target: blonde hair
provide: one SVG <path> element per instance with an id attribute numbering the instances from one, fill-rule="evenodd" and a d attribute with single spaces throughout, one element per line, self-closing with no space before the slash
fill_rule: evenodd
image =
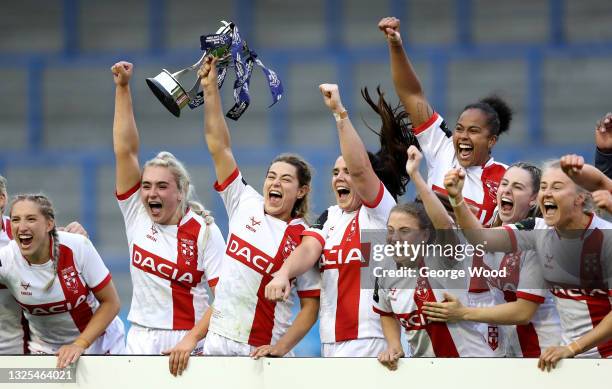
<path id="1" fill-rule="evenodd" d="M 584 202 L 582 211 L 587 214 L 594 212 L 595 208 L 594 202 L 592 196 L 590 192 L 579 185 L 574 183 L 578 195 L 584 195 Z M 542 178 L 547 170 L 554 169 L 558 169 L 563 171 L 561 167 L 560 160 L 556 159 L 544 161 L 542 168 Z"/>
<path id="2" fill-rule="evenodd" d="M 55 222 L 55 211 L 53 205 L 46 195 L 40 193 L 38 194 L 19 194 L 13 197 L 10 207 L 10 213 L 12 213 L 13 208 L 16 203 L 24 201 L 29 201 L 38 205 L 40 213 L 48 220 L 53 221 L 53 227 L 51 231 L 49 231 L 49 236 L 53 244 L 51 253 L 51 259 L 53 263 L 53 277 L 44 289 L 47 290 L 53 285 L 57 271 L 57 262 L 59 258 L 59 239 L 57 229 Z"/>
<path id="3" fill-rule="evenodd" d="M 190 175 L 184 165 L 172 153 L 165 151 L 160 151 L 155 157 L 144 164 L 143 171 L 148 167 L 153 166 L 164 167 L 170 170 L 176 180 L 177 188 L 182 194 L 182 199 L 179 205 L 182 216 L 186 213 L 188 209 L 205 218 L 206 224 L 210 224 L 214 221 L 210 213 L 197 199 L 194 186 L 191 183 Z"/>
<path id="4" fill-rule="evenodd" d="M 7 182 L 6 178 L 1 175 L 0 176 L 0 193 L 7 194 Z"/>
<path id="5" fill-rule="evenodd" d="M 7 182 L 6 178 L 1 175 L 0 176 L 0 194 L 2 194 L 6 197 L 8 197 Z M 0 208 L 0 216 L 3 214 L 4 208 L 2 208 L 4 207 Z"/>

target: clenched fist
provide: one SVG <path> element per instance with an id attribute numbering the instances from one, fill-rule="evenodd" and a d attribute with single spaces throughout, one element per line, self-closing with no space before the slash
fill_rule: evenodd
<path id="1" fill-rule="evenodd" d="M 462 190 L 464 185 L 465 175 L 465 170 L 458 168 L 452 169 L 448 172 L 446 174 L 444 178 L 444 185 L 449 197 L 456 198 L 462 195 Z"/>
<path id="2" fill-rule="evenodd" d="M 340 113 L 346 110 L 342 104 L 339 93 L 338 85 L 334 84 L 320 84 L 319 88 L 323 96 L 325 105 L 334 113 Z"/>
<path id="3" fill-rule="evenodd" d="M 113 76 L 114 81 L 117 86 L 124 86 L 128 85 L 133 73 L 133 64 L 125 61 L 120 61 L 113 65 L 111 69 Z"/>
<path id="4" fill-rule="evenodd" d="M 562 170 L 570 177 L 574 177 L 579 176 L 581 172 L 585 162 L 583 157 L 578 155 L 573 154 L 569 154 L 564 156 L 560 159 L 560 165 Z"/>
<path id="5" fill-rule="evenodd" d="M 607 113 L 597 124 L 595 134 L 595 140 L 597 148 L 603 152 L 608 153 L 612 152 L 612 113 Z"/>
<path id="6" fill-rule="evenodd" d="M 393 17 L 385 17 L 379 22 L 378 27 L 385 35 L 389 43 L 393 45 L 401 45 L 402 43 L 401 36 L 399 31 L 400 27 L 400 19 Z"/>
<path id="7" fill-rule="evenodd" d="M 412 145 L 407 149 L 407 154 L 408 156 L 406 166 L 406 171 L 412 178 L 414 174 L 419 171 L 419 167 L 423 156 L 416 146 Z"/>

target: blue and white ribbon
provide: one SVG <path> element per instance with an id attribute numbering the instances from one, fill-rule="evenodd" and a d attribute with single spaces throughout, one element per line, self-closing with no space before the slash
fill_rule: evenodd
<path id="1" fill-rule="evenodd" d="M 226 116 L 231 119 L 236 120 L 245 112 L 250 103 L 249 85 L 253 69 L 255 65 L 261 68 L 263 72 L 266 76 L 272 97 L 272 102 L 269 108 L 276 103 L 282 98 L 283 90 L 282 84 L 276 73 L 272 70 L 266 67 L 254 51 L 249 50 L 246 44 L 242 39 L 236 26 L 232 23 L 231 34 L 214 34 L 201 37 L 201 48 L 206 51 L 213 52 L 217 49 L 229 46 L 236 77 L 233 88 L 233 96 L 235 103 L 233 107 L 227 112 Z M 217 81 L 220 89 L 223 84 L 227 71 L 227 66 L 220 69 Z M 193 100 L 189 103 L 190 108 L 195 108 L 203 103 L 203 94 L 200 92 L 197 99 Z"/>

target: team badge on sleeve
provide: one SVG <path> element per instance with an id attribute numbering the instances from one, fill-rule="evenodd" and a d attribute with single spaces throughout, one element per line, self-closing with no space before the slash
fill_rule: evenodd
<path id="1" fill-rule="evenodd" d="M 282 252 L 282 256 L 283 260 L 285 260 L 289 257 L 293 250 L 297 247 L 297 243 L 293 240 L 291 236 L 287 236 L 287 238 L 283 247 Z"/>

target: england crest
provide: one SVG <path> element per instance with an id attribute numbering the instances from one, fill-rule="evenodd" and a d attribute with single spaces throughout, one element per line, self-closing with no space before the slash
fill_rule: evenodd
<path id="1" fill-rule="evenodd" d="M 285 242 L 284 246 L 282 250 L 282 254 L 283 260 L 284 260 L 289 257 L 289 256 L 293 250 L 294 250 L 297 245 L 295 241 L 289 236 L 287 234 L 287 238 Z"/>
<path id="2" fill-rule="evenodd" d="M 499 344 L 499 327 L 495 325 L 489 325 L 488 328 L 488 343 L 490 347 L 492 350 L 496 350 L 498 348 Z"/>
<path id="3" fill-rule="evenodd" d="M 417 283 L 415 293 L 416 298 L 417 298 L 422 301 L 428 301 L 429 297 L 429 287 L 428 282 L 425 278 L 421 277 L 417 278 Z"/>
<path id="4" fill-rule="evenodd" d="M 74 267 L 70 265 L 70 267 L 61 270 L 61 274 L 63 282 L 67 289 L 72 291 L 74 294 L 78 293 L 78 283 L 77 279 L 78 275 Z"/>
<path id="5" fill-rule="evenodd" d="M 180 247 L 181 253 L 185 262 L 187 266 L 190 266 L 190 262 L 195 259 L 195 241 L 190 239 L 185 238 L 181 238 L 180 241 Z"/>
<path id="6" fill-rule="evenodd" d="M 491 199 L 493 199 L 493 203 L 497 205 L 497 194 L 499 183 L 496 182 L 486 178 L 485 182 L 485 186 L 487 189 L 488 194 Z"/>

